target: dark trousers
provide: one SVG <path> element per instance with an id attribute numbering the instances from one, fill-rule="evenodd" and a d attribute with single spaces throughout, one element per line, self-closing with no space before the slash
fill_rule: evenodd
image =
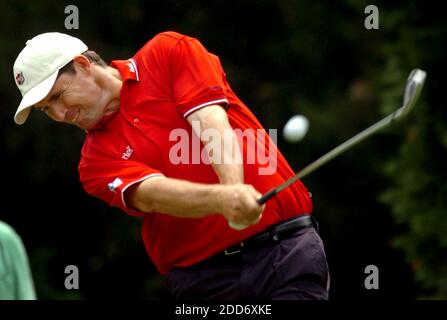
<path id="1" fill-rule="evenodd" d="M 169 288 L 174 298 L 188 300 L 231 300 L 235 299 L 248 300 L 271 300 L 275 299 L 284 300 L 327 300 L 329 287 L 329 272 L 323 245 L 320 237 L 313 227 L 309 227 L 297 231 L 282 239 L 269 241 L 260 246 L 245 248 L 240 252 L 230 255 L 219 254 L 191 267 L 173 269 L 167 276 Z"/>

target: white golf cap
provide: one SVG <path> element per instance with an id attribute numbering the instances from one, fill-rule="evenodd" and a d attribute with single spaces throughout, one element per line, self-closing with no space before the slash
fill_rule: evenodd
<path id="1" fill-rule="evenodd" d="M 52 88 L 56 80 L 59 70 L 71 61 L 76 56 L 89 49 L 80 39 L 62 33 L 54 32 L 39 34 L 27 42 L 25 47 L 18 56 L 14 64 L 13 71 L 16 84 L 23 97 L 14 117 L 15 122 L 20 125 L 24 123 L 28 117 L 32 106 L 45 98 Z"/>

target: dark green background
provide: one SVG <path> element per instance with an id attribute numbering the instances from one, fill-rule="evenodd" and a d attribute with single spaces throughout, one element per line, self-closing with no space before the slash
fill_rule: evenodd
<path id="1" fill-rule="evenodd" d="M 79 129 L 51 122 L 41 114 L 33 112 L 26 124 L 20 127 L 14 124 L 13 116 L 21 97 L 13 81 L 12 64 L 28 38 L 43 32 L 52 31 L 65 32 L 79 37 L 107 60 L 129 58 L 148 40 L 160 31 L 173 30 L 199 38 L 209 50 L 220 57 L 232 87 L 267 128 L 281 129 L 290 116 L 299 113 L 309 117 L 310 129 L 305 139 L 293 145 L 279 137 L 278 145 L 296 171 L 400 106 L 406 79 L 411 69 L 417 67 L 428 71 L 427 82 L 416 109 L 408 119 L 374 136 L 303 180 L 314 196 L 315 215 L 320 222 L 332 275 L 331 298 L 335 300 L 388 298 L 393 299 L 447 298 L 447 188 L 446 181 L 447 135 L 444 82 L 447 23 L 441 2 L 427 1 L 381 1 L 373 3 L 351 0 L 331 1 L 265 0 L 225 1 L 37 1 L 7 0 L 1 2 L 2 18 L 0 22 L 0 92 L 2 99 L 0 111 L 0 153 L 3 166 L 0 218 L 16 228 L 27 246 L 38 296 L 42 299 L 99 299 L 104 298 L 147 299 L 170 299 L 164 287 L 164 278 L 158 275 L 146 254 L 139 233 L 139 221 L 85 194 L 78 180 L 77 167 L 83 134 Z M 80 290 L 69 291 L 64 288 L 65 265 L 76 264 L 80 271 Z M 365 6 L 375 4 L 379 9 L 379 30 L 368 30 L 364 28 Z M 377 265 L 380 272 L 378 290 L 366 290 L 364 286 L 366 265 Z M 79 30 L 66 30 L 64 7 L 71 4 L 79 8 Z"/>

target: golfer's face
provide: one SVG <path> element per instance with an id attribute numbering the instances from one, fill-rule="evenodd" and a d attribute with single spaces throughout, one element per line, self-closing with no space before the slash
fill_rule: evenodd
<path id="1" fill-rule="evenodd" d="M 53 87 L 47 96 L 34 107 L 44 112 L 51 118 L 56 121 L 75 125 L 85 130 L 92 129 L 103 117 L 108 110 L 116 110 L 119 106 L 119 100 L 114 99 L 112 93 L 106 90 L 96 78 L 91 69 L 86 70 L 75 67 L 76 74 L 65 72 L 56 81 Z"/>

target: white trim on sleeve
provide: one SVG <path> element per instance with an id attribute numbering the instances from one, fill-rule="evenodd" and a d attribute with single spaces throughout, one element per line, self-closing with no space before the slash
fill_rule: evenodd
<path id="1" fill-rule="evenodd" d="M 226 99 L 218 99 L 220 100 L 216 100 L 204 103 L 195 107 L 194 107 L 186 112 L 183 116 L 185 118 L 193 112 L 197 110 L 206 106 L 220 103 L 225 102 L 227 104 L 228 104 L 228 100 Z"/>
<path id="2" fill-rule="evenodd" d="M 164 177 L 164 175 L 160 173 L 154 173 L 141 178 L 135 181 L 133 181 L 123 188 L 121 194 L 121 198 L 122 202 L 126 208 L 130 210 L 130 209 L 127 205 L 124 199 L 124 194 L 127 189 L 128 188 L 134 184 L 135 184 L 147 179 L 157 177 Z"/>

